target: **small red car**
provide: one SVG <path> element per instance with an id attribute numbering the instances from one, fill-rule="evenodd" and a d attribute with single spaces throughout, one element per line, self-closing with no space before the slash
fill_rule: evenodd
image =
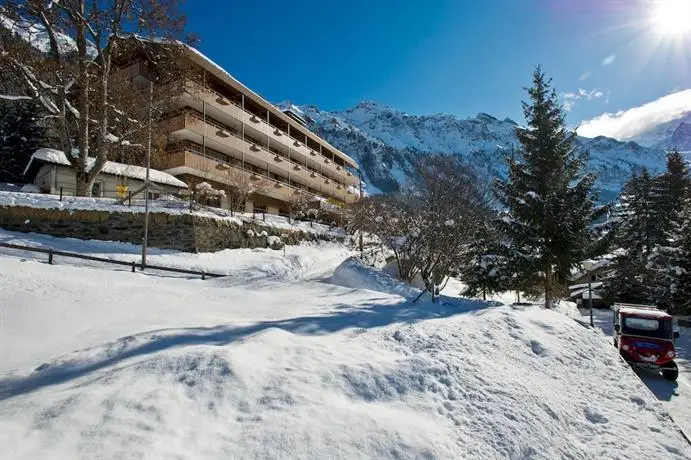
<path id="1" fill-rule="evenodd" d="M 678 376 L 678 368 L 674 360 L 676 356 L 675 345 L 675 339 L 679 337 L 679 332 L 674 330 L 673 317 L 667 313 L 652 306 L 628 304 L 616 304 L 612 307 L 614 311 L 613 321 L 614 337 L 614 344 L 619 350 L 622 357 L 633 367 L 660 371 L 665 379 L 675 381 Z"/>

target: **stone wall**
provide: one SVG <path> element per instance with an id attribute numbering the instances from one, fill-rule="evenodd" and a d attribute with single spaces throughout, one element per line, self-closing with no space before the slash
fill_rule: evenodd
<path id="1" fill-rule="evenodd" d="M 226 219 L 217 219 L 189 214 L 152 213 L 149 217 L 149 246 L 191 252 L 211 252 L 229 248 L 258 247 L 269 247 L 269 243 L 273 242 L 273 247 L 277 249 L 281 247 L 273 237 L 280 237 L 281 242 L 287 244 L 296 244 L 302 241 L 333 240 L 338 238 L 297 230 L 279 229 L 253 222 L 245 222 L 241 224 L 234 220 Z M 59 237 L 127 242 L 141 245 L 144 228 L 144 214 L 140 213 L 87 210 L 44 209 L 21 206 L 0 207 L 0 228 L 12 231 L 41 233 Z"/>

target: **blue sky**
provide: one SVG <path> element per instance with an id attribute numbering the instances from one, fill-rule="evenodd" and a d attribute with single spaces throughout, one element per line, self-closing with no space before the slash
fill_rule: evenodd
<path id="1" fill-rule="evenodd" d="M 481 112 L 522 120 L 520 100 L 526 98 L 522 88 L 529 84 L 533 67 L 539 62 L 550 76 L 570 111 L 567 119 L 571 127 L 601 114 L 631 108 L 691 86 L 690 61 L 677 40 L 663 37 L 650 27 L 651 3 L 658 0 L 445 0 L 412 1 L 404 0 L 292 1 L 256 0 L 252 2 L 221 0 L 188 0 L 189 30 L 201 36 L 199 49 L 251 88 L 273 102 L 289 99 L 298 104 L 314 104 L 325 110 L 344 110 L 363 100 L 374 100 L 414 114 L 449 113 L 464 117 Z"/>

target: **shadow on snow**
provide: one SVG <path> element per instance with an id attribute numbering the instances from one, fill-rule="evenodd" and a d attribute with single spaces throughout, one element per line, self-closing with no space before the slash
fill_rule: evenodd
<path id="1" fill-rule="evenodd" d="M 444 318 L 463 313 L 478 313 L 487 308 L 498 305 L 497 303 L 441 297 L 439 303 L 433 304 L 428 301 L 416 303 L 406 300 L 396 304 L 366 304 L 360 307 L 341 303 L 337 305 L 335 312 L 326 315 L 297 317 L 288 319 L 265 321 L 246 326 L 221 325 L 212 327 L 193 327 L 178 329 L 166 329 L 144 332 L 136 335 L 123 337 L 109 344 L 97 359 L 83 359 L 75 358 L 39 366 L 31 375 L 18 377 L 12 376 L 0 379 L 0 401 L 53 385 L 64 383 L 129 359 L 183 346 L 205 345 L 222 346 L 248 337 L 267 329 L 276 328 L 300 335 L 319 335 L 337 332 L 350 328 L 361 329 L 381 327 L 397 323 L 410 324 L 427 319 Z"/>

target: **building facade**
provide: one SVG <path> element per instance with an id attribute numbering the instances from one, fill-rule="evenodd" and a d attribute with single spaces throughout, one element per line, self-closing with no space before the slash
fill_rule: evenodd
<path id="1" fill-rule="evenodd" d="M 299 113 L 281 110 L 239 82 L 228 73 L 196 50 L 188 47 L 187 54 L 195 70 L 193 77 L 173 86 L 174 107 L 159 127 L 168 137 L 167 158 L 164 170 L 185 182 L 193 189 L 197 183 L 204 181 L 219 189 L 231 187 L 250 187 L 253 192 L 244 204 L 245 212 L 262 211 L 273 213 L 287 214 L 295 200 L 302 199 L 324 201 L 341 206 L 356 202 L 360 196 L 360 180 L 357 163 L 346 154 L 335 148 L 308 129 Z M 145 73 L 145 65 L 134 63 L 124 69 L 134 78 Z M 229 204 L 226 200 L 222 205 L 226 208 Z"/>

